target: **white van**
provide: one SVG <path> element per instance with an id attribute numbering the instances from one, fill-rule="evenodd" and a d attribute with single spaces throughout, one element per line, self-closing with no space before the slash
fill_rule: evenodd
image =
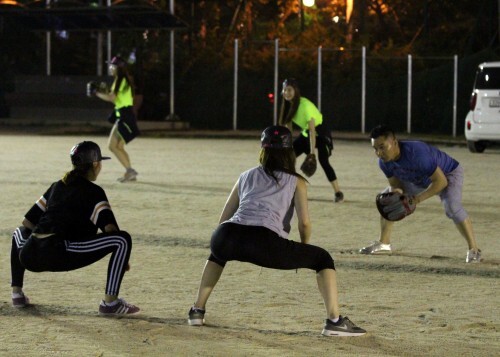
<path id="1" fill-rule="evenodd" d="M 486 62 L 479 65 L 476 74 L 473 90 L 470 101 L 470 110 L 467 115 L 465 121 L 465 135 L 469 150 L 474 153 L 482 153 L 490 143 L 500 142 L 500 62 Z"/>

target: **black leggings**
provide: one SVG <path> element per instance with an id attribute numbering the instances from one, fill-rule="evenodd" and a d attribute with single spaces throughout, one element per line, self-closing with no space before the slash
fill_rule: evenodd
<path id="1" fill-rule="evenodd" d="M 232 223 L 223 223 L 214 231 L 211 241 L 211 253 L 209 260 L 214 262 L 223 267 L 224 267 L 227 261 L 233 260 L 252 263 L 263 267 L 284 270 L 289 270 L 301 268 L 306 268 L 314 270 L 318 272 L 325 269 L 335 269 L 334 262 L 330 254 L 324 249 L 317 246 L 297 242 L 282 238 L 276 233 L 264 227 L 258 226 L 248 226 Z"/>
<path id="2" fill-rule="evenodd" d="M 11 262 L 12 286 L 23 286 L 25 269 L 35 272 L 50 271 L 55 272 L 75 270 L 93 264 L 111 253 L 107 274 L 107 280 L 105 293 L 109 295 L 118 295 L 124 274 L 129 261 L 132 245 L 131 235 L 124 231 L 120 231 L 97 234 L 84 241 L 74 241 L 66 240 L 62 237 L 52 236 L 47 238 L 39 239 L 32 236 L 30 231 L 24 227 L 20 227 L 14 231 L 12 239 Z"/>
<path id="3" fill-rule="evenodd" d="M 329 161 L 329 156 L 331 155 L 331 151 L 328 145 L 329 144 L 322 135 L 318 135 L 316 138 L 316 147 L 318 151 L 318 160 L 329 182 L 335 181 L 337 177 L 335 172 Z M 301 134 L 293 141 L 293 146 L 296 157 L 299 157 L 302 153 L 309 154 L 310 152 L 310 139 Z"/>

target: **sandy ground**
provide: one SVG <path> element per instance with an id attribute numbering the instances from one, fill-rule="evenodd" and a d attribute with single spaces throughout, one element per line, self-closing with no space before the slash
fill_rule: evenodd
<path id="1" fill-rule="evenodd" d="M 240 172 L 257 164 L 259 140 L 209 139 L 140 138 L 127 146 L 134 165 L 140 174 L 138 183 L 119 184 L 115 180 L 123 172 L 117 160 L 107 161 L 97 182 L 105 189 L 121 227 L 132 234 L 134 242 L 131 260 L 132 268 L 123 281 L 121 296 L 142 308 L 140 317 L 116 319 L 98 317 L 97 308 L 104 289 L 107 259 L 80 270 L 62 273 L 26 273 L 25 288 L 34 305 L 25 309 L 11 308 L 9 262 L 12 230 L 19 225 L 26 211 L 50 184 L 70 168 L 68 153 L 72 145 L 84 139 L 95 140 L 107 154 L 106 137 L 0 135 L 0 186 L 2 201 L 0 208 L 0 250 L 0 279 L 4 287 L 0 296 L 0 356 L 152 356 L 175 355 L 226 356 L 310 356 L 337 355 L 360 356 L 500 356 L 500 302 L 499 293 L 500 261 L 498 176 L 500 172 L 500 150 L 488 150 L 483 154 L 471 154 L 462 146 L 442 147 L 465 167 L 464 205 L 473 219 L 477 239 L 484 253 L 484 264 L 465 265 L 466 244 L 444 213 L 437 197 L 423 203 L 414 214 L 395 227 L 393 241 L 396 250 L 392 255 L 364 256 L 356 253 L 357 249 L 378 237 L 378 214 L 374 205 L 374 195 L 387 185 L 368 142 L 337 141 L 332 160 L 346 198 L 343 204 L 332 203 L 333 193 L 321 170 L 310 181 L 309 194 L 313 228 L 313 243 L 323 247 L 333 254 L 337 266 L 342 313 L 370 332 L 366 336 L 353 338 L 327 338 L 320 335 L 325 313 L 312 271 L 275 271 L 237 262 L 229 263 L 207 306 L 206 327 L 189 327 L 186 322 L 187 311 L 194 300 L 203 266 L 209 253 L 209 240 L 229 191 Z M 289 238 L 299 240 L 295 226 Z"/>

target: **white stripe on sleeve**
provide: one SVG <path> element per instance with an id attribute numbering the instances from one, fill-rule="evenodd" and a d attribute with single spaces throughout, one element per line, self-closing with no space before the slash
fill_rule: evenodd
<path id="1" fill-rule="evenodd" d="M 44 212 L 47 210 L 47 203 L 45 198 L 43 195 L 34 203 Z"/>
<path id="2" fill-rule="evenodd" d="M 97 223 L 100 212 L 107 209 L 111 210 L 110 204 L 106 201 L 102 201 L 96 204 L 92 213 L 90 219 L 93 223 L 95 226 Z"/>

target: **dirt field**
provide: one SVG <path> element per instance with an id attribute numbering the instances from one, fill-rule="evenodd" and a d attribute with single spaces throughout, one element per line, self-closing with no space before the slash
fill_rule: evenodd
<path id="1" fill-rule="evenodd" d="M 444 214 L 437 197 L 423 203 L 414 215 L 394 227 L 393 243 L 397 251 L 389 256 L 365 256 L 357 254 L 357 249 L 378 237 L 378 214 L 373 203 L 376 192 L 385 187 L 386 182 L 378 167 L 369 142 L 337 141 L 332 160 L 346 198 L 343 204 L 334 204 L 332 191 L 321 170 L 312 178 L 309 186 L 310 208 L 313 224 L 313 243 L 323 247 L 333 254 L 337 266 L 342 313 L 370 332 L 366 336 L 354 338 L 327 338 L 320 335 L 325 313 L 312 271 L 275 271 L 237 262 L 229 263 L 207 306 L 207 326 L 199 328 L 186 325 L 187 312 L 195 297 L 202 269 L 209 252 L 209 240 L 229 191 L 240 172 L 257 164 L 259 140 L 140 138 L 128 146 L 134 166 L 140 173 L 138 183 L 119 184 L 115 180 L 123 172 L 117 160 L 106 161 L 97 182 L 105 189 L 121 228 L 130 232 L 134 240 L 131 262 L 132 268 L 123 281 L 121 296 L 142 308 L 140 317 L 132 319 L 111 319 L 98 317 L 97 309 L 104 290 L 107 259 L 84 269 L 65 273 L 26 273 L 25 291 L 35 305 L 18 311 L 10 306 L 10 263 L 11 231 L 21 223 L 24 214 L 54 180 L 59 179 L 69 168 L 69 149 L 83 139 L 95 140 L 107 155 L 106 137 L 0 135 L 0 186 L 2 201 L 0 208 L 0 250 L 0 278 L 4 287 L 0 296 L 0 356 L 47 356 L 192 356 L 312 356 L 335 355 L 360 356 L 500 356 L 500 239 L 498 176 L 500 172 L 500 150 L 488 150 L 483 154 L 470 154 L 464 146 L 442 147 L 465 167 L 464 205 L 471 215 L 479 244 L 483 251 L 484 264 L 465 265 L 466 243 Z M 295 226 L 290 238 L 299 240 Z"/>

